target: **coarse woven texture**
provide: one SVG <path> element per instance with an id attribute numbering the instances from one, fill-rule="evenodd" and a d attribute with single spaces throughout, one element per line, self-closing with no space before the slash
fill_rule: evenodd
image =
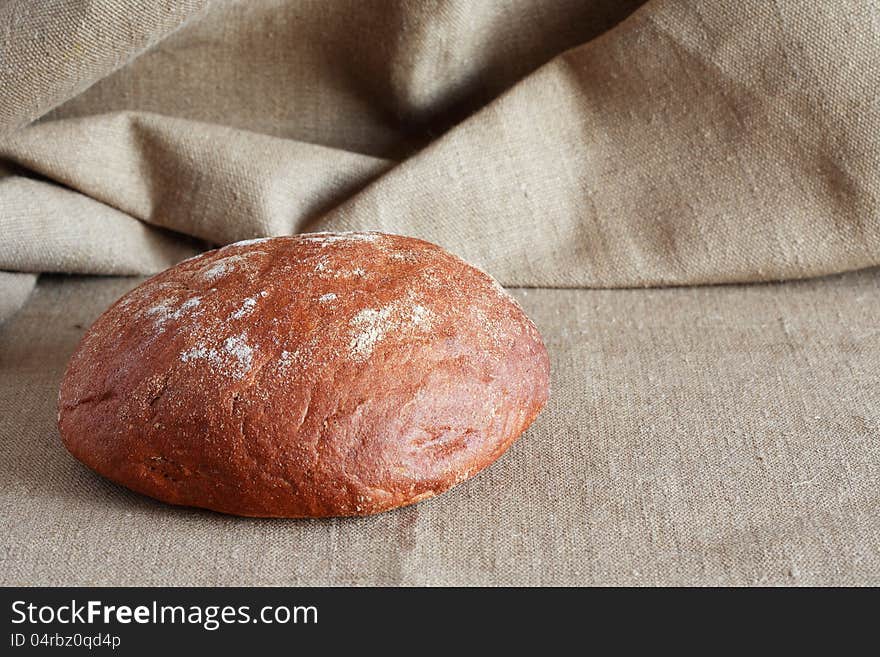
<path id="1" fill-rule="evenodd" d="M 0 331 L 0 429 L 5 457 L 0 461 L 0 505 L 5 529 L 0 538 L 0 584 L 321 585 L 344 584 L 732 584 L 880 584 L 880 307 L 877 303 L 880 269 L 827 278 L 780 284 L 644 290 L 513 290 L 544 336 L 551 358 L 555 392 L 536 424 L 490 469 L 433 500 L 368 518 L 309 521 L 250 520 L 167 506 L 107 482 L 80 464 L 61 448 L 55 424 L 57 390 L 65 363 L 90 321 L 138 280 L 44 277 L 27 305 Z"/>
<path id="2" fill-rule="evenodd" d="M 477 2 L 470 0 L 308 0 L 113 2 L 14 0 L 0 10 L 0 167 L 0 270 L 90 273 L 152 273 L 184 257 L 173 233 L 155 233 L 157 226 L 213 243 L 308 230 L 371 229 L 423 237 L 488 270 L 507 286 L 618 287 L 780 280 L 847 271 L 880 264 L 880 3 L 875 1 L 721 0 L 715 2 L 572 0 Z"/>
<path id="3" fill-rule="evenodd" d="M 18 583 L 878 583 L 878 273 L 880 252 L 880 0 L 712 0 L 212 0 L 10 0 L 0 4 L 0 434 L 3 446 L 3 578 Z M 551 407 L 513 451 L 473 482 L 424 505 L 363 521 L 292 523 L 243 521 L 162 507 L 106 483 L 73 463 L 57 441 L 54 406 L 61 371 L 84 327 L 134 281 L 47 278 L 18 317 L 38 272 L 119 275 L 150 275 L 209 245 L 266 235 L 344 229 L 379 230 L 425 238 L 484 268 L 508 286 L 554 288 L 519 293 L 546 336 L 553 361 Z M 705 289 L 685 287 L 707 283 L 756 284 Z M 684 286 L 646 291 L 585 289 Z"/>

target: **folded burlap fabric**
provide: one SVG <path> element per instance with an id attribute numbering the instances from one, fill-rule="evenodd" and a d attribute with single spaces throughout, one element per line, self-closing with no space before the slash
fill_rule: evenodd
<path id="1" fill-rule="evenodd" d="M 796 278 L 855 269 L 879 263 L 880 60 L 876 3 L 724 2 L 543 2 L 133 2 L 129 0 L 32 3 L 6 2 L 0 14 L 0 129 L 0 156 L 7 167 L 0 182 L 0 268 L 12 272 L 153 273 L 201 247 L 183 235 L 212 243 L 307 230 L 368 228 L 410 234 L 434 241 L 483 267 L 510 285 L 592 287 L 709 283 Z"/>
<path id="2" fill-rule="evenodd" d="M 10 0 L 0 5 L 0 322 L 0 405 L 4 446 L 31 464 L 35 435 L 49 436 L 58 376 L 84 325 L 133 282 L 45 277 L 27 301 L 39 273 L 152 275 L 207 247 L 253 237 L 319 230 L 378 230 L 427 238 L 483 268 L 509 286 L 582 289 L 536 291 L 532 300 L 554 364 L 554 398 L 534 434 L 555 448 L 506 465 L 519 506 L 496 490 L 459 498 L 473 513 L 410 514 L 377 521 L 368 541 L 353 524 L 297 527 L 298 546 L 320 559 L 301 567 L 289 554 L 236 583 L 880 583 L 880 521 L 877 479 L 878 409 L 875 271 L 807 282 L 704 289 L 596 292 L 585 289 L 778 282 L 880 266 L 880 2 L 737 1 L 483 0 L 216 0 Z M 49 483 L 4 470 L 14 533 L 4 548 L 9 583 L 66 583 L 57 548 L 37 543 L 26 522 L 48 508 L 47 522 L 77 510 L 63 544 L 88 536 L 96 513 L 85 492 L 68 500 L 73 465 L 57 459 Z M 163 583 L 127 561 L 107 571 L 92 559 L 71 557 L 75 582 Z M 165 543 L 207 545 L 219 535 L 231 554 L 243 530 L 210 520 L 199 534 L 163 533 Z M 221 583 L 231 564 L 218 554 L 206 565 L 201 557 L 165 583 Z M 134 534 L 145 536 L 156 516 L 170 528 L 182 517 L 144 506 Z M 345 554 L 370 564 L 368 575 L 331 561 L 340 544 Z M 290 528 L 268 524 L 259 531 L 280 551 Z M 109 491 L 111 515 L 132 502 L 123 492 Z M 249 564 L 269 563 L 253 547 Z M 626 335 L 613 333 L 619 315 Z"/>

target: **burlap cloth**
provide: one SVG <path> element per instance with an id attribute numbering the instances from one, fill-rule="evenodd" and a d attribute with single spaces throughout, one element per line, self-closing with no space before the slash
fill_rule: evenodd
<path id="1" fill-rule="evenodd" d="M 0 271 L 0 511 L 0 579 L 6 584 L 880 584 L 880 214 L 880 5 L 874 1 L 739 0 L 622 2 L 609 0 L 409 1 L 10 0 L 0 4 Z M 544 334 L 553 364 L 553 398 L 536 425 L 496 466 L 434 501 L 369 519 L 301 522 L 244 520 L 163 506 L 107 483 L 73 461 L 58 443 L 54 404 L 61 372 L 84 329 L 113 299 L 148 275 L 208 246 L 255 236 L 325 229 L 379 229 L 425 237 L 485 268 L 516 292 Z M 40 272 L 116 275 L 72 277 Z"/>

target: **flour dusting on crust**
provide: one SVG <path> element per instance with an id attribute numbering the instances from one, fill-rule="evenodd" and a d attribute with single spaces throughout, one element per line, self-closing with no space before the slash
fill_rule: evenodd
<path id="1" fill-rule="evenodd" d="M 319 259 L 314 268 L 314 271 L 318 273 L 325 273 L 330 271 L 328 257 L 324 256 Z"/>
<path id="2" fill-rule="evenodd" d="M 302 360 L 303 354 L 299 349 L 292 352 L 287 350 L 283 350 L 280 355 L 278 361 L 278 367 L 282 374 L 284 374 L 295 364 L 302 366 Z"/>
<path id="3" fill-rule="evenodd" d="M 303 234 L 296 236 L 303 241 L 316 243 L 323 247 L 338 244 L 365 242 L 376 242 L 382 235 L 381 233 L 369 232 L 320 232 Z"/>
<path id="4" fill-rule="evenodd" d="M 260 238 L 256 238 L 248 239 L 229 244 L 223 247 L 223 249 L 236 247 L 240 247 L 252 245 L 262 243 L 267 241 L 273 239 L 272 237 L 262 237 Z"/>
<path id="5" fill-rule="evenodd" d="M 174 304 L 170 299 L 164 299 L 154 306 L 146 310 L 144 314 L 154 319 L 154 324 L 158 332 L 163 332 L 166 323 L 171 320 L 179 320 L 193 310 L 201 305 L 201 297 L 192 297 L 175 309 Z"/>
<path id="6" fill-rule="evenodd" d="M 241 319 L 253 313 L 257 305 L 259 298 L 264 298 L 269 294 L 265 291 L 261 291 L 258 295 L 246 298 L 242 303 L 240 307 L 229 315 L 229 319 L 234 320 Z"/>
<path id="7" fill-rule="evenodd" d="M 226 247 L 252 247 L 230 255 L 219 250 L 202 266 L 194 270 L 194 279 L 203 281 L 202 296 L 182 301 L 170 296 L 146 311 L 162 333 L 165 322 L 196 311 L 203 316 L 195 326 L 195 340 L 178 355 L 182 363 L 203 362 L 214 372 L 237 379 L 245 378 L 253 366 L 256 346 L 249 343 L 246 332 L 238 332 L 255 322 L 262 298 L 283 292 L 283 306 L 296 313 L 320 312 L 322 317 L 339 317 L 299 335 L 295 326 L 286 326 L 285 313 L 268 319 L 273 330 L 264 347 L 271 346 L 275 370 L 285 375 L 308 370 L 317 359 L 336 358 L 355 363 L 367 362 L 384 342 L 410 341 L 437 328 L 437 318 L 428 301 L 439 289 L 456 304 L 456 308 L 476 318 L 481 342 L 492 353 L 503 350 L 508 339 L 503 320 L 489 313 L 449 281 L 444 262 L 445 255 L 437 256 L 430 250 L 421 251 L 408 245 L 404 250 L 379 233 L 355 232 L 347 233 L 314 233 L 281 238 L 259 238 L 230 244 Z M 276 261 L 273 251 L 283 251 L 302 241 L 296 260 L 282 265 L 284 273 L 305 266 L 304 281 L 293 284 L 308 292 L 289 299 L 291 285 L 277 286 L 274 278 L 260 279 L 267 290 L 253 289 L 257 274 L 266 273 L 265 264 Z M 372 288 L 383 262 L 404 268 L 403 279 L 389 278 L 396 292 L 387 295 Z M 509 302 L 514 299 L 490 276 L 481 272 L 481 288 Z M 211 301 L 226 288 L 235 286 L 238 301 L 225 295 L 221 304 Z M 249 275 L 220 280 L 233 271 L 247 267 Z M 272 246 L 253 247 L 272 239 Z M 259 269 L 249 266 L 260 262 Z"/>
<path id="8" fill-rule="evenodd" d="M 389 319 L 394 306 L 387 306 L 380 309 L 365 309 L 356 314 L 351 321 L 351 326 L 355 328 L 349 345 L 351 357 L 357 361 L 364 361 L 371 355 L 376 344 L 383 339 L 390 328 Z"/>
<path id="9" fill-rule="evenodd" d="M 251 370 L 255 348 L 247 343 L 247 334 L 243 333 L 239 335 L 227 337 L 217 346 L 210 345 L 205 342 L 201 342 L 195 346 L 180 353 L 179 359 L 185 363 L 196 360 L 206 360 L 213 370 L 219 373 L 233 378 L 240 379 L 247 375 Z"/>
<path id="10" fill-rule="evenodd" d="M 230 255 L 216 260 L 212 263 L 201 270 L 200 275 L 205 281 L 212 282 L 235 270 L 238 265 L 247 261 L 248 257 L 254 254 L 238 254 L 236 255 Z"/>
<path id="11" fill-rule="evenodd" d="M 433 313 L 421 304 L 414 303 L 414 295 L 410 294 L 381 308 L 367 308 L 360 311 L 352 318 L 349 324 L 352 329 L 349 345 L 349 357 L 356 362 L 363 362 L 371 356 L 377 344 L 391 334 L 402 333 L 408 337 L 414 330 L 427 331 L 432 327 Z"/>

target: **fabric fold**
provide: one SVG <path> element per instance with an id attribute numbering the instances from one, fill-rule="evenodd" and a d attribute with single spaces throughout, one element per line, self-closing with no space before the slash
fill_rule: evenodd
<path id="1" fill-rule="evenodd" d="M 37 275 L 29 273 L 0 271 L 0 324 L 12 316 L 27 300 L 37 281 Z"/>
<path id="2" fill-rule="evenodd" d="M 82 80 L 105 77 L 34 124 L 0 137 L 0 160 L 20 168 L 21 177 L 2 184 L 0 206 L 7 208 L 2 266 L 43 271 L 141 271 L 168 261 L 167 234 L 137 233 L 119 215 L 214 244 L 307 230 L 375 229 L 418 236 L 438 243 L 491 272 L 506 285 L 603 288 L 754 282 L 816 276 L 880 265 L 880 61 L 878 4 L 849 1 L 812 8 L 796 1 L 694 4 L 661 0 L 627 3 L 528 3 L 478 8 L 469 3 L 390 3 L 375 11 L 360 3 L 326 2 L 211 3 L 178 2 L 128 12 L 132 36 L 122 44 L 102 33 L 97 54 L 37 66 L 23 36 L 5 38 L 17 68 L 2 120 L 15 125 L 82 88 Z M 127 5 L 121 0 L 102 9 L 86 1 L 50 18 L 8 4 L 4 18 L 25 16 L 31 38 L 52 21 L 84 30 Z M 28 100 L 19 91 L 51 74 L 68 81 Z M 112 50 L 118 64 L 153 43 L 143 54 L 114 72 L 106 55 L 83 76 L 76 67 Z M 64 240 L 46 235 L 44 250 L 30 246 L 39 234 L 74 229 Z M 146 259 L 111 253 L 116 249 L 143 250 Z"/>
<path id="3" fill-rule="evenodd" d="M 15 176 L 0 178 L 0 232 L 6 239 L 0 241 L 0 269 L 39 273 L 44 272 L 115 275 L 146 275 L 156 273 L 204 249 L 205 245 L 185 236 L 154 228 L 92 198 L 52 183 Z"/>
<path id="4" fill-rule="evenodd" d="M 318 145 L 278 138 L 217 125 L 146 113 L 123 112 L 35 124 L 0 143 L 0 157 L 66 186 L 141 221 L 219 244 L 260 236 L 298 232 L 306 220 L 319 215 L 392 165 L 386 160 Z"/>
<path id="5" fill-rule="evenodd" d="M 686 5 L 656 1 L 644 7 L 611 32 L 554 60 L 482 111 L 379 180 L 322 221 L 319 227 L 399 230 L 440 243 L 495 273 L 505 284 L 556 287 L 616 287 L 744 282 L 800 278 L 858 269 L 880 264 L 880 103 L 876 94 L 864 94 L 863 83 L 880 89 L 880 56 L 874 43 L 877 8 L 855 3 L 845 17 L 837 10 L 810 11 L 796 3 Z M 853 73 L 852 49 L 861 57 L 858 85 Z"/>
<path id="6" fill-rule="evenodd" d="M 27 124 L 122 66 L 139 53 L 162 39 L 204 8 L 208 0 L 162 0 L 146 3 L 135 0 L 79 0 L 72 2 L 65 0 L 9 0 L 0 6 L 0 103 L 0 134 Z"/>

